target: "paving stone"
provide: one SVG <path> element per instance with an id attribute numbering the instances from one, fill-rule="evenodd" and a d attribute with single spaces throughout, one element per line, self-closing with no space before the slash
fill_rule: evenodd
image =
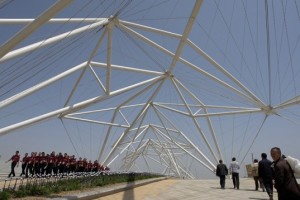
<path id="1" fill-rule="evenodd" d="M 242 178 L 240 181 L 240 190 L 233 189 L 232 183 L 231 179 L 227 179 L 225 189 L 221 189 L 219 186 L 219 180 L 215 179 L 207 180 L 192 180 L 170 179 L 165 180 L 155 179 L 140 181 L 133 183 L 126 183 L 116 186 L 112 186 L 104 189 L 102 188 L 98 188 L 88 192 L 71 195 L 58 198 L 54 198 L 57 200 L 61 200 L 82 199 L 86 200 L 90 199 L 105 200 L 178 200 L 197 200 L 201 199 L 206 200 L 241 200 L 245 199 L 260 200 L 269 200 L 268 196 L 266 192 L 258 191 L 254 191 L 254 180 L 250 178 Z M 277 199 L 277 193 L 274 188 L 274 199 Z"/>

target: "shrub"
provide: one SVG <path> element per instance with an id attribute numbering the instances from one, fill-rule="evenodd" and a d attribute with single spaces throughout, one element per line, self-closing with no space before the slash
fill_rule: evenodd
<path id="1" fill-rule="evenodd" d="M 7 200 L 11 198 L 11 194 L 7 191 L 0 191 L 0 199 L 3 200 Z"/>
<path id="2" fill-rule="evenodd" d="M 135 174 L 131 173 L 129 174 L 99 174 L 96 176 L 84 176 L 73 178 L 62 178 L 57 180 L 56 178 L 52 180 L 50 178 L 46 181 L 38 182 L 38 179 L 35 180 L 34 184 L 30 183 L 25 185 L 21 185 L 16 191 L 10 191 L 6 190 L 0 193 L 0 199 L 3 200 L 9 199 L 13 197 L 37 196 L 47 196 L 54 193 L 59 193 L 63 191 L 67 191 L 78 190 L 86 188 L 90 188 L 99 186 L 103 186 L 117 183 L 128 182 L 150 178 L 159 177 L 158 175 L 148 174 Z"/>

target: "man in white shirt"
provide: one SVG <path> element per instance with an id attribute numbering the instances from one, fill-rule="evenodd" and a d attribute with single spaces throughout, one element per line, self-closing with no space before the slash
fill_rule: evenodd
<path id="1" fill-rule="evenodd" d="M 232 159 L 232 162 L 230 164 L 229 170 L 232 176 L 234 188 L 239 189 L 239 171 L 240 167 L 234 156 Z"/>

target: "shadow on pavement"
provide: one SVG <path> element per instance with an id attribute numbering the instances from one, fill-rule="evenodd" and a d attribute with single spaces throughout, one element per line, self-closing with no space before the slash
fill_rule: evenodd
<path id="1" fill-rule="evenodd" d="M 133 173 L 129 174 L 129 175 L 127 179 L 127 183 L 126 188 L 128 189 L 124 191 L 124 194 L 122 199 L 125 200 L 135 200 L 134 193 L 135 179 L 135 175 L 136 174 Z"/>

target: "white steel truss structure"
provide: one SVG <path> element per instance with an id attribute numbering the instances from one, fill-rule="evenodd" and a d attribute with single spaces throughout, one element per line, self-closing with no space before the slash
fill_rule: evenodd
<path id="1" fill-rule="evenodd" d="M 86 2 L 100 9 L 104 14 L 96 17 L 90 17 L 87 13 L 85 18 L 74 17 L 54 18 L 56 14 L 73 5 L 80 5 L 84 3 L 63 0 L 57 2 L 37 17 L 29 19 L 0 18 L 0 27 L 23 26 L 21 30 L 2 44 L 0 50 L 1 99 L 0 107 L 3 117 L 12 115 L 16 105 L 20 105 L 36 95 L 45 97 L 42 102 L 54 97 L 62 99 L 59 104 L 44 111 L 44 105 L 40 110 L 16 121 L 10 120 L 1 124 L 0 136 L 7 137 L 13 133 L 55 119 L 61 122 L 76 153 L 80 154 L 75 144 L 76 138 L 81 140 L 77 146 L 86 145 L 74 132 L 81 134 L 88 131 L 87 123 L 94 132 L 100 134 L 89 140 L 99 145 L 92 151 L 97 153 L 97 159 L 114 170 L 155 172 L 193 179 L 201 177 L 198 170 L 214 172 L 219 159 L 228 160 L 229 156 L 239 155 L 242 163 L 259 136 L 269 116 L 282 118 L 299 124 L 297 111 L 300 100 L 299 82 L 296 78 L 300 71 L 294 63 L 299 63 L 299 29 L 292 29 L 287 19 L 299 17 L 299 11 L 296 7 L 289 13 L 284 10 L 290 8 L 291 2 L 285 1 L 278 9 L 283 8 L 282 13 L 276 17 L 270 14 L 277 12 L 275 2 L 267 1 L 225 1 L 204 1 L 200 0 L 179 2 L 169 1 L 163 2 L 149 1 L 150 8 L 162 7 L 161 13 L 165 10 L 164 3 L 171 10 L 183 6 L 187 6 L 183 24 L 178 22 L 169 30 L 151 23 L 141 23 L 127 20 L 124 13 L 131 10 L 135 14 L 147 15 L 147 5 L 144 9 L 139 1 L 111 1 Z M 212 23 L 218 15 L 226 34 L 221 44 L 224 48 L 211 50 L 207 44 L 214 44 L 212 37 L 222 39 L 222 33 L 214 32 L 214 25 L 204 29 L 206 10 L 210 8 L 215 17 L 210 16 L 208 23 Z M 26 78 L 32 82 L 21 81 L 13 85 L 13 81 L 26 73 L 37 74 L 48 66 L 59 70 L 47 73 L 40 77 L 32 76 Z M 65 26 L 61 30 L 41 39 L 37 35 L 52 30 L 48 26 Z M 257 21 L 249 19 L 252 14 L 246 9 L 251 9 L 266 15 Z M 230 13 L 230 9 L 239 13 L 244 23 L 241 27 L 236 15 Z M 16 67 L 28 66 L 24 71 L 17 72 Z M 16 75 L 10 77 L 4 73 L 10 71 Z M 103 18 L 106 12 L 110 9 L 112 14 Z M 63 85 L 63 92 L 59 92 L 59 87 L 57 83 Z M 164 14 L 157 12 L 157 20 Z M 83 128 L 78 128 L 79 124 L 85 124 Z M 245 34 L 241 38 L 237 32 Z M 284 20 L 277 24 L 279 18 Z M 34 67 L 36 71 L 30 72 Z M 256 36 L 263 33 L 262 37 Z M 263 45 L 263 50 L 258 49 Z M 288 39 L 295 41 L 290 43 Z"/>

